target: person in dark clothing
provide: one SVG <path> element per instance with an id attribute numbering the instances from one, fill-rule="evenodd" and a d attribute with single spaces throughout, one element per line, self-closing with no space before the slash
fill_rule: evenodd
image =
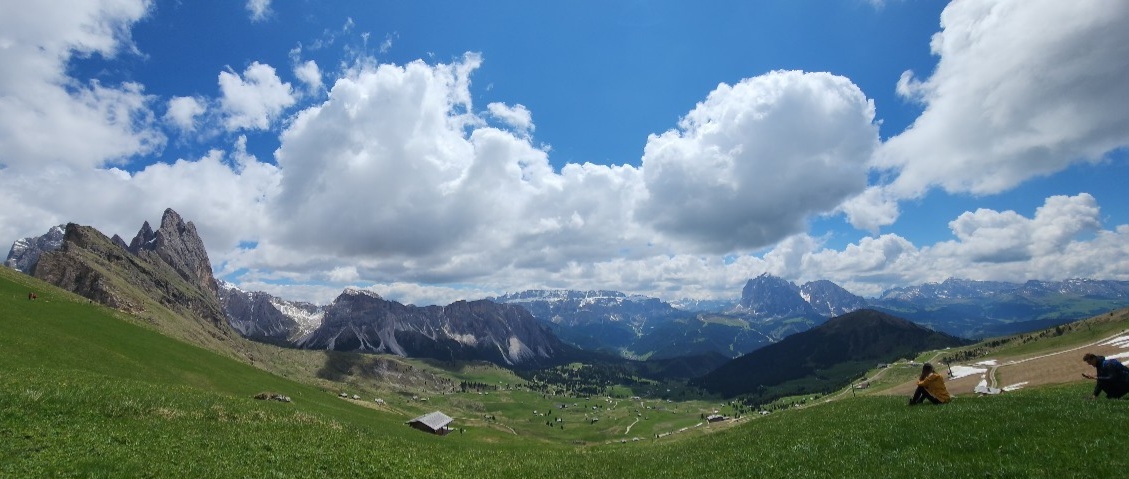
<path id="1" fill-rule="evenodd" d="M 1096 371 L 1094 375 L 1083 373 L 1084 378 L 1096 380 L 1093 397 L 1097 398 L 1104 390 L 1108 399 L 1117 399 L 1129 394 L 1129 369 L 1116 359 L 1110 359 L 1090 353 L 1083 355 L 1083 361 L 1094 367 Z"/>

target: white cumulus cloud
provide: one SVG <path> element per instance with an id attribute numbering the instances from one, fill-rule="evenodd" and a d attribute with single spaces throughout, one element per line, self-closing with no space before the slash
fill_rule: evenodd
<path id="1" fill-rule="evenodd" d="M 314 60 L 309 60 L 295 66 L 294 71 L 295 76 L 306 85 L 307 91 L 310 95 L 315 95 L 321 91 L 324 87 L 321 71 L 317 64 Z"/>
<path id="2" fill-rule="evenodd" d="M 196 126 L 196 117 L 203 114 L 207 110 L 205 101 L 194 97 L 174 97 L 168 101 L 167 111 L 164 119 L 177 128 L 183 131 L 194 131 Z"/>
<path id="3" fill-rule="evenodd" d="M 284 110 L 296 103 L 291 85 L 280 80 L 272 66 L 254 61 L 241 76 L 237 73 L 230 71 L 221 72 L 218 78 L 221 94 L 220 104 L 225 114 L 225 125 L 229 130 L 252 129 L 264 130 L 270 128 L 271 122 L 279 117 Z"/>
<path id="4" fill-rule="evenodd" d="M 812 249 L 802 255 L 802 272 L 790 276 L 807 279 L 830 279 L 859 294 L 876 295 L 891 287 L 942 281 L 950 277 L 980 280 L 1023 282 L 1031 279 L 1058 280 L 1080 277 L 1129 280 L 1129 225 L 1120 225 L 1106 230 L 1101 223 L 1100 209 L 1094 197 L 1084 192 L 1073 196 L 1051 196 L 1029 217 L 1018 212 L 983 209 L 963 213 L 948 223 L 955 238 L 928 245 L 915 245 L 894 233 L 864 239 L 841 250 Z"/>
<path id="5" fill-rule="evenodd" d="M 959 250 L 957 255 L 981 263 L 1002 263 L 1027 260 L 1057 254 L 1083 233 L 1096 232 L 1100 227 L 1100 210 L 1094 198 L 1090 194 L 1082 193 L 1073 197 L 1055 196 L 1048 198 L 1030 220 L 1013 211 L 1001 212 L 985 209 L 964 213 L 949 223 L 950 228 L 959 241 L 941 244 L 942 248 Z"/>
<path id="6" fill-rule="evenodd" d="M 868 212 L 890 207 L 878 198 L 900 199 L 921 197 L 929 188 L 940 187 L 955 193 L 990 194 L 1005 191 L 1028 179 L 1061 171 L 1074 163 L 1098 161 L 1112 151 L 1129 145 L 1129 82 L 1124 81 L 1129 72 L 1129 3 L 1118 0 L 1084 0 L 1072 3 L 1055 0 L 1006 0 L 991 2 L 960 0 L 949 3 L 941 17 L 942 30 L 934 35 L 930 48 L 940 61 L 930 77 L 918 80 L 910 71 L 899 78 L 897 92 L 926 106 L 924 111 L 906 131 L 885 142 L 876 158 L 875 166 L 895 172 L 891 183 L 877 186 L 885 191 L 853 203 L 847 208 L 857 226 L 868 228 L 893 222 L 890 214 L 876 216 Z"/>
<path id="7" fill-rule="evenodd" d="M 154 118 L 149 106 L 151 99 L 139 83 L 105 84 L 98 81 L 72 78 L 67 73 L 67 65 L 72 57 L 96 55 L 109 58 L 133 50 L 128 27 L 148 15 L 149 3 L 144 1 L 101 1 L 28 2 L 0 1 L 0 71 L 0 166 L 18 169 L 36 167 L 48 162 L 61 162 L 73 167 L 87 167 L 122 162 L 131 156 L 158 151 L 166 139 L 154 126 Z"/>
<path id="8" fill-rule="evenodd" d="M 692 242 L 697 249 L 716 253 L 762 248 L 806 229 L 805 219 L 835 210 L 841 202 L 861 192 L 866 187 L 868 162 L 879 141 L 873 103 L 848 79 L 824 73 L 777 71 L 730 85 L 722 84 L 681 121 L 678 129 L 649 137 L 644 153 L 642 163 L 648 196 L 637 212 L 637 217 L 667 235 Z"/>
<path id="9" fill-rule="evenodd" d="M 878 140 L 872 103 L 847 79 L 820 73 L 776 72 L 717 89 L 682 121 L 680 130 L 651 137 L 642 167 L 567 163 L 557 172 L 549 165 L 547 152 L 533 145 L 531 115 L 525 107 L 491 103 L 484 114 L 503 121 L 515 131 L 491 128 L 470 102 L 470 77 L 482 59 L 471 53 L 456 63 L 432 65 L 419 61 L 403 65 L 361 63 L 335 82 L 325 102 L 297 113 L 285 131 L 276 158 L 282 172 L 281 192 L 270 203 L 277 226 L 253 262 L 292 261 L 294 256 L 271 251 L 302 251 L 332 262 L 320 275 L 346 263 L 355 266 L 359 278 L 372 281 L 475 282 L 559 284 L 597 280 L 598 275 L 615 273 L 617 262 L 676 257 L 688 243 L 697 250 L 719 252 L 762 247 L 802 230 L 805 219 L 830 210 L 865 186 L 866 163 Z M 665 288 L 673 282 L 639 277 L 638 281 Z M 311 266 L 304 263 L 277 267 L 302 270 Z M 698 231 L 701 220 L 709 229 Z"/>
<path id="10" fill-rule="evenodd" d="M 0 209 L 0 233 L 12 239 L 43 234 L 50 226 L 70 222 L 93 226 L 108 235 L 119 234 L 128 241 L 144 221 L 159 222 L 161 213 L 167 207 L 173 208 L 196 225 L 208 249 L 212 262 L 219 268 L 240 242 L 256 240 L 266 218 L 264 199 L 272 195 L 279 182 L 277 167 L 261 162 L 246 152 L 241 139 L 227 152 L 215 150 L 200 158 L 178 160 L 172 163 L 154 163 L 132 174 L 116 168 L 63 169 L 50 167 L 24 172 L 0 171 L 0 199 L 7 207 Z"/>
<path id="11" fill-rule="evenodd" d="M 520 132 L 527 133 L 534 131 L 531 112 L 523 105 L 519 104 L 512 107 L 499 102 L 495 102 L 487 105 L 488 110 L 492 116 L 500 120 Z"/>

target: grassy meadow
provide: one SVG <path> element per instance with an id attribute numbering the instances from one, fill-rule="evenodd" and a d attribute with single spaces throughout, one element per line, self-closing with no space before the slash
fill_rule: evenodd
<path id="1" fill-rule="evenodd" d="M 169 338 L 85 300 L 5 270 L 0 281 L 0 477 L 441 477 L 577 477 L 581 478 L 728 477 L 1109 477 L 1129 468 L 1128 401 L 1087 400 L 1090 384 L 1077 382 L 986 397 L 962 395 L 947 406 L 906 406 L 902 396 L 852 396 L 761 416 L 749 415 L 732 424 L 693 427 L 714 403 L 594 398 L 558 398 L 507 386 L 521 381 L 509 372 L 495 367 L 466 365 L 445 372 L 423 361 L 412 364 L 447 374 L 455 384 L 465 380 L 499 385 L 499 390 L 435 394 L 425 399 L 389 392 L 386 405 L 337 398 L 338 388 L 282 378 L 234 359 Z M 455 418 L 457 431 L 442 438 L 406 428 L 403 421 L 418 413 L 440 408 Z M 254 400 L 253 395 L 269 390 L 293 397 L 292 403 Z M 655 435 L 683 428 L 688 431 L 656 440 Z M 27 300 L 29 289 L 37 292 L 38 300 Z"/>

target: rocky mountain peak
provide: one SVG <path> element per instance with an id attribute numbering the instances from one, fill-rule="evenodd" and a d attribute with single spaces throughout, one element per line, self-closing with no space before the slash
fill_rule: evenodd
<path id="1" fill-rule="evenodd" d="M 206 249 L 192 222 L 185 222 L 179 214 L 170 208 L 164 211 L 160 228 L 154 231 L 146 220 L 129 245 L 129 251 L 136 254 L 146 251 L 153 252 L 174 269 L 182 278 L 216 294 L 217 288 Z"/>
<path id="2" fill-rule="evenodd" d="M 217 296 L 217 288 L 206 251 L 193 225 L 185 222 L 171 209 L 165 211 L 161 227 L 154 231 L 147 221 L 129 246 L 119 237 L 111 239 L 92 227 L 68 223 L 60 248 L 44 253 L 32 273 L 35 277 L 114 308 L 140 315 L 177 336 L 202 344 L 218 345 L 236 332 L 227 323 Z"/>
<path id="3" fill-rule="evenodd" d="M 338 299 L 340 299 L 344 296 L 349 296 L 366 298 L 377 299 L 383 299 L 380 295 L 372 291 L 354 287 L 348 287 L 343 290 L 343 292 L 339 295 Z"/>
<path id="4" fill-rule="evenodd" d="M 133 253 L 136 254 L 142 250 L 153 250 L 156 236 L 148 221 L 144 221 L 143 225 L 128 246 L 128 250 Z"/>
<path id="5" fill-rule="evenodd" d="M 114 234 L 111 238 L 111 242 L 116 245 L 125 250 L 129 250 L 129 246 L 118 234 Z"/>
<path id="6" fill-rule="evenodd" d="M 766 314 L 774 317 L 816 315 L 814 310 L 801 294 L 800 288 L 790 281 L 766 273 L 748 281 L 742 291 L 742 296 L 738 308 L 742 312 L 759 316 Z"/>
<path id="7" fill-rule="evenodd" d="M 285 346 L 316 329 L 321 323 L 324 313 L 324 308 L 311 303 L 296 301 L 287 301 L 264 292 L 247 292 L 241 290 L 233 284 L 217 279 L 220 301 L 230 325 L 243 336 L 258 341 Z"/>
<path id="8" fill-rule="evenodd" d="M 823 316 L 829 317 L 842 315 L 868 306 L 866 299 L 851 293 L 833 282 L 826 280 L 819 280 L 806 283 L 800 287 L 800 293 L 804 300 L 808 302 L 816 312 Z"/>
<path id="9" fill-rule="evenodd" d="M 21 239 L 14 242 L 5 261 L 5 266 L 16 269 L 25 273 L 30 273 L 34 268 L 43 252 L 57 250 L 62 244 L 65 236 L 66 224 L 54 226 L 44 235 L 37 237 L 30 237 Z"/>

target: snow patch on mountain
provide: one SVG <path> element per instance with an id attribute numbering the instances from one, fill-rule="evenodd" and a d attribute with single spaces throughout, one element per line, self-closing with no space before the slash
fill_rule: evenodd
<path id="1" fill-rule="evenodd" d="M 5 266 L 30 274 L 37 263 L 39 258 L 43 253 L 59 249 L 62 245 L 65 234 L 66 224 L 52 227 L 46 234 L 38 237 L 31 237 L 20 239 L 14 242 L 5 261 Z"/>
<path id="2" fill-rule="evenodd" d="M 354 287 L 348 287 L 344 289 L 343 294 L 352 295 L 359 295 L 366 296 L 377 299 L 383 299 L 380 295 L 370 290 L 363 289 Z"/>
<path id="3" fill-rule="evenodd" d="M 272 297 L 270 303 L 273 306 L 281 313 L 299 324 L 299 329 L 298 334 L 303 336 L 314 330 L 321 325 L 324 318 L 325 313 L 324 309 L 319 307 L 315 309 L 311 310 L 297 306 L 290 302 L 276 297 Z"/>

